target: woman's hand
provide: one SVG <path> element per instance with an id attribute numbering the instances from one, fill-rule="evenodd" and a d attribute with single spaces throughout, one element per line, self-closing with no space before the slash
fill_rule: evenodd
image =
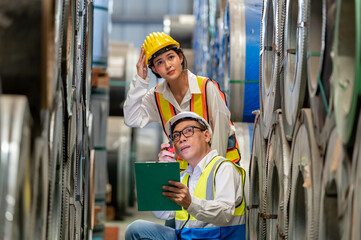
<path id="1" fill-rule="evenodd" d="M 161 145 L 161 150 L 158 155 L 158 158 L 159 162 L 175 162 L 174 155 L 175 157 L 174 151 L 169 151 L 172 149 L 169 149 L 170 145 L 169 143 L 164 143 L 162 144 Z"/>
<path id="2" fill-rule="evenodd" d="M 145 52 L 143 47 L 141 47 L 141 51 L 139 59 L 136 65 L 137 69 L 137 72 L 138 76 L 145 80 L 147 76 L 147 67 L 145 61 Z"/>

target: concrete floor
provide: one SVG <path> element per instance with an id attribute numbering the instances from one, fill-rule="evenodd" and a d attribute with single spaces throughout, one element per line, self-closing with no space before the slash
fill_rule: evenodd
<path id="1" fill-rule="evenodd" d="M 150 221 L 164 225 L 164 220 L 162 220 L 155 218 L 152 212 L 146 211 L 138 212 L 136 206 L 135 206 L 133 207 L 128 208 L 126 217 L 124 215 L 124 220 L 118 221 L 109 221 L 105 222 L 105 226 L 117 226 L 119 227 L 119 231 L 118 240 L 125 240 L 125 235 L 124 237 L 125 231 L 126 229 L 129 224 L 138 219 L 141 219 Z"/>

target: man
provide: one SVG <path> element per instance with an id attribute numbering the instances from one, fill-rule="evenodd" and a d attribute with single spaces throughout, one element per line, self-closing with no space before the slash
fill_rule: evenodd
<path id="1" fill-rule="evenodd" d="M 171 122 L 172 137 L 177 154 L 189 163 L 188 168 L 181 173 L 181 182 L 169 181 L 172 186 L 163 186 L 164 191 L 163 194 L 182 207 L 182 211 L 175 211 L 153 212 L 157 217 L 163 219 L 171 219 L 175 218 L 175 229 L 148 221 L 138 220 L 129 225 L 126 231 L 126 239 L 245 239 L 245 204 L 243 195 L 243 191 L 245 172 L 237 165 L 230 161 L 218 156 L 217 150 L 211 150 L 210 145 L 211 141 L 212 131 L 208 123 L 201 117 L 195 113 L 191 112 L 182 112 L 170 119 L 166 124 L 165 129 L 168 129 Z M 159 156 L 159 160 L 165 160 L 171 157 L 161 153 L 166 152 L 163 148 Z"/>

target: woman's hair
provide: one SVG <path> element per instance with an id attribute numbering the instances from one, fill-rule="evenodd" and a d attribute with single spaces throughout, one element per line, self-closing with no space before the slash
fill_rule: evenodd
<path id="1" fill-rule="evenodd" d="M 182 68 L 183 70 L 187 69 L 187 61 L 185 56 L 181 48 L 177 48 L 174 44 L 175 47 L 172 47 L 173 45 L 161 49 L 154 54 L 149 60 L 150 64 L 149 63 L 149 67 L 153 73 L 157 78 L 162 78 L 161 76 L 153 71 L 152 68 L 154 65 L 154 61 L 153 63 L 154 58 L 155 58 L 161 54 L 163 54 L 163 53 L 171 50 L 175 51 L 178 56 L 180 56 L 181 53 L 183 56 Z"/>

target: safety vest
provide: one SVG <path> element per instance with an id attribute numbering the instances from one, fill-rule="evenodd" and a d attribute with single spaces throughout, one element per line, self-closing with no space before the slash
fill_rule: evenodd
<path id="1" fill-rule="evenodd" d="M 208 78 L 197 76 L 198 85 L 201 90 L 201 94 L 192 94 L 190 105 L 190 111 L 194 112 L 203 117 L 209 123 L 208 109 L 207 102 L 206 87 L 209 81 L 210 82 L 214 83 L 217 87 L 221 96 L 226 104 L 225 94 L 220 90 L 218 83 L 213 81 Z M 163 94 L 155 92 L 155 99 L 162 124 L 163 129 L 166 134 L 165 127 L 167 121 L 177 114 L 176 113 L 174 106 L 166 100 L 164 99 Z M 236 163 L 238 163 L 240 159 L 240 153 L 238 143 L 234 134 L 228 138 L 226 158 Z M 186 161 L 184 161 L 180 158 L 178 158 L 180 165 L 181 170 L 186 169 L 188 165 Z M 233 124 L 230 120 L 230 125 L 233 126 Z M 155 87 L 158 88 L 159 84 Z"/>
<path id="2" fill-rule="evenodd" d="M 245 239 L 245 206 L 244 195 L 242 202 L 236 207 L 233 215 L 233 219 L 225 226 L 216 226 L 213 224 L 197 220 L 196 218 L 191 215 L 183 208 L 179 211 L 176 211 L 175 222 L 177 235 L 181 230 L 181 239 L 188 239 Z M 225 162 L 229 162 L 233 164 L 241 175 L 242 177 L 242 185 L 244 188 L 245 175 L 245 171 L 239 166 L 231 161 L 219 156 L 215 156 L 208 164 L 201 175 L 198 181 L 193 195 L 199 199 L 214 200 L 215 192 L 215 176 L 220 165 Z M 186 173 L 182 180 L 182 183 L 189 187 L 189 175 Z"/>

